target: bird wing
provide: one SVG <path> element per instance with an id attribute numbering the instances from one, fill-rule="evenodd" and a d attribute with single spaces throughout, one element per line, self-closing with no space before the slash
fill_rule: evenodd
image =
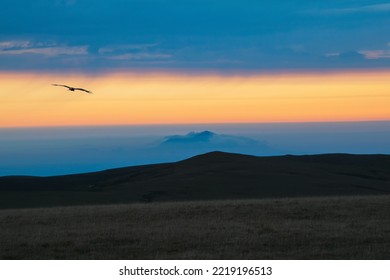
<path id="1" fill-rule="evenodd" d="M 78 90 L 86 92 L 90 94 L 94 94 L 90 91 L 82 88 L 75 88 L 73 89 Z"/>
<path id="2" fill-rule="evenodd" d="M 60 84 L 51 84 L 54 86 L 62 86 L 67 88 L 70 89 L 71 87 L 66 85 Z"/>

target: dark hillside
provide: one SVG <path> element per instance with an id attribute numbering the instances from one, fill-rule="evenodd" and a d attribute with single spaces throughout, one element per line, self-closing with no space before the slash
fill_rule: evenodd
<path id="1" fill-rule="evenodd" d="M 331 154 L 304 156 L 293 156 L 259 157 L 218 152 L 213 152 L 193 157 L 183 161 L 173 163 L 128 167 L 91 173 L 62 176 L 44 177 L 14 176 L 0 177 L 0 208 L 92 204 L 103 204 L 137 202 L 202 200 L 256 198 L 324 196 L 353 195 L 371 195 L 390 194 L 390 155 L 365 155 Z"/>

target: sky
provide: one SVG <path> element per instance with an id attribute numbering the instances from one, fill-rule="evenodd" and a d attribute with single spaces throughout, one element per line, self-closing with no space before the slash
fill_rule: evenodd
<path id="1" fill-rule="evenodd" d="M 154 71 L 202 72 L 207 71 L 223 73 L 331 70 L 367 69 L 388 68 L 390 56 L 390 2 L 367 0 L 330 0 L 326 1 L 292 0 L 265 1 L 251 0 L 113 0 L 109 1 L 95 0 L 2 0 L 0 14 L 0 69 L 4 71 L 77 71 L 88 72 L 121 70 Z"/>
<path id="2" fill-rule="evenodd" d="M 233 0 L 220 1 L 200 0 L 117 0 L 108 1 L 75 0 L 2 0 L 0 12 L 0 79 L 2 86 L 0 94 L 0 127 L 150 124 L 292 122 L 389 120 L 390 74 L 390 2 L 361 0 L 332 1 L 281 0 L 277 1 Z M 94 92 L 93 96 L 67 92 L 65 88 L 52 87 L 54 83 L 86 88 Z"/>
<path id="3" fill-rule="evenodd" d="M 88 170 L 131 164 L 161 161 L 164 157 L 145 158 L 138 153 L 137 158 L 125 159 L 116 152 L 125 150 L 136 155 L 135 151 L 172 134 L 185 135 L 190 132 L 207 130 L 232 136 L 248 137 L 283 152 L 302 153 L 342 152 L 363 153 L 389 153 L 390 126 L 390 1 L 356 0 L 263 0 L 110 0 L 0 0 L 0 143 L 0 167 L 4 174 L 52 174 L 81 171 L 88 164 L 78 156 L 81 150 L 89 155 L 88 162 L 96 162 Z M 64 84 L 91 90 L 93 94 L 78 91 L 71 92 L 51 84 Z M 65 165 L 50 169 L 59 157 L 63 157 Z M 39 166 L 35 150 L 42 151 L 46 151 Z M 267 133 L 268 125 L 276 129 L 278 133 Z M 63 136 L 52 143 L 52 133 Z M 22 138 L 11 138 L 23 129 Z M 122 127 L 125 135 L 115 136 Z M 100 164 L 94 151 L 100 151 Z M 183 154 L 168 159 L 184 158 Z M 88 143 L 95 148 L 85 150 Z"/>
<path id="4" fill-rule="evenodd" d="M 2 85 L 0 120 L 0 127 L 96 125 L 156 124 L 233 123 L 351 121 L 378 120 L 390 119 L 390 85 L 388 72 L 375 72 L 373 73 L 280 74 L 233 76 L 223 76 L 207 74 L 198 75 L 157 73 L 149 74 L 114 73 L 95 76 L 71 74 L 67 75 L 26 73 L 0 74 Z M 66 88 L 51 86 L 53 82 L 81 86 L 91 90 L 95 94 L 87 94 L 83 92 L 69 92 Z"/>
<path id="5" fill-rule="evenodd" d="M 386 108 L 389 103 L 390 78 L 390 2 L 361 0 L 347 1 L 301 1 L 283 0 L 276 1 L 234 0 L 219 1 L 199 0 L 122 0 L 103 1 L 81 0 L 40 0 L 31 2 L 26 0 L 2 0 L 0 12 L 0 78 L 2 82 L 1 99 L 0 127 L 148 124 L 292 122 L 390 120 L 390 111 Z M 86 96 L 80 93 L 68 94 L 65 88 L 52 87 L 53 83 L 82 87 L 95 92 L 95 96 Z"/>

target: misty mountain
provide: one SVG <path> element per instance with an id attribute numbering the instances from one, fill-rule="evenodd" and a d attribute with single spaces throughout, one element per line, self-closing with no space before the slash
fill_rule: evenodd
<path id="1" fill-rule="evenodd" d="M 154 149 L 157 149 L 166 156 L 179 156 L 184 158 L 198 154 L 216 151 L 250 154 L 253 155 L 279 155 L 283 152 L 274 149 L 263 142 L 246 137 L 222 134 L 218 134 L 207 130 L 205 131 L 197 132 L 193 132 L 183 135 L 173 135 L 165 137 L 161 143 Z"/>
<path id="2" fill-rule="evenodd" d="M 176 135 L 165 137 L 167 139 L 161 144 L 180 144 L 201 143 L 205 143 L 209 142 L 218 135 L 214 133 L 209 131 L 204 131 L 202 132 L 197 133 L 195 132 L 191 132 L 185 135 Z"/>
<path id="3" fill-rule="evenodd" d="M 118 167 L 150 164 L 182 160 L 195 155 L 213 151 L 221 151 L 262 156 L 291 154 L 295 155 L 337 153 L 366 154 L 390 154 L 390 122 L 381 122 L 322 123 L 256 124 L 200 125 L 162 126 L 87 127 L 15 129 L 0 129 L 0 176 L 7 175 L 34 175 L 45 176 L 89 172 Z"/>

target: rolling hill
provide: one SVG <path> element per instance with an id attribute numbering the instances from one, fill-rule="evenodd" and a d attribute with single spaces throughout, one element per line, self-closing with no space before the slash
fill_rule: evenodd
<path id="1" fill-rule="evenodd" d="M 330 154 L 303 156 L 282 156 L 260 157 L 219 152 L 212 152 L 177 162 L 120 168 L 91 173 L 49 177 L 11 176 L 0 177 L 0 208 L 19 208 L 95 204 L 108 204 L 138 202 L 210 200 L 256 198 L 301 197 L 352 195 L 371 195 L 390 194 L 390 155 L 366 155 Z"/>

